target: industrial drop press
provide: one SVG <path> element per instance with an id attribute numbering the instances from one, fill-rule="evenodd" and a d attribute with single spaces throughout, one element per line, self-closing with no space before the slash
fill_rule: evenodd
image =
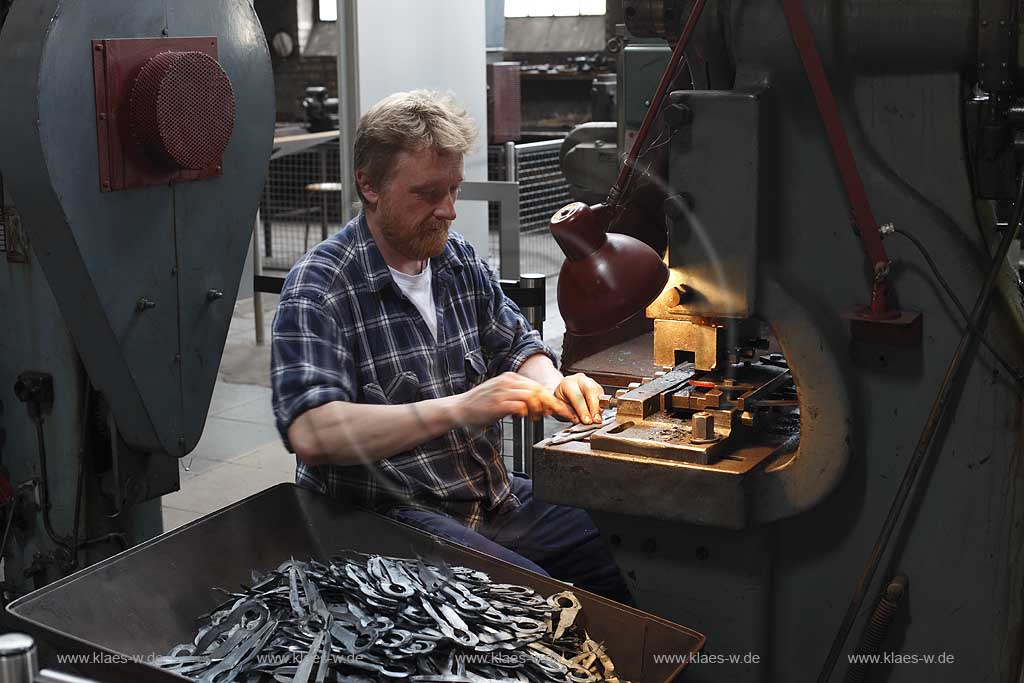
<path id="1" fill-rule="evenodd" d="M 812 680 L 1019 681 L 1024 661 L 1024 567 L 1021 393 L 1024 386 L 1024 310 L 1016 233 L 1024 206 L 1024 71 L 1018 3 L 1008 0 L 624 0 L 618 96 L 632 96 L 630 51 L 650 49 L 643 39 L 664 38 L 673 55 L 643 121 L 587 124 L 569 134 L 562 151 L 563 170 L 582 198 L 552 217 L 551 231 L 567 256 L 559 281 L 559 305 L 568 328 L 563 368 L 587 372 L 607 386 L 613 418 L 590 432 L 560 433 L 534 446 L 532 477 L 540 499 L 588 508 L 615 555 L 644 614 L 585 597 L 604 621 L 594 626 L 637 679 L 793 683 Z M 52 647 L 123 652 L 169 645 L 209 603 L 196 587 L 241 580 L 256 563 L 275 565 L 293 555 L 322 556 L 343 545 L 370 552 L 430 551 L 551 592 L 558 586 L 293 487 L 276 488 L 163 536 L 159 497 L 179 488 L 178 463 L 202 435 L 271 148 L 275 95 L 264 33 L 249 1 L 0 0 L 0 448 L 5 600 L 10 622 Z M 679 630 L 685 624 L 695 656 L 684 670 L 652 660 Z M 168 680 L 142 664 L 125 664 L 109 680 Z"/>

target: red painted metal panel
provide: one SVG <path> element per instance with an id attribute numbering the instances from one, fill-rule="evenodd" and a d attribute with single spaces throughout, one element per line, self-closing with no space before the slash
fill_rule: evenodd
<path id="1" fill-rule="evenodd" d="M 105 39 L 92 41 L 95 89 L 99 177 L 101 191 L 105 192 L 202 179 L 222 175 L 222 158 L 219 153 L 212 162 L 199 169 L 188 169 L 155 160 L 145 149 L 132 128 L 130 111 L 132 88 L 140 72 L 149 60 L 165 52 L 198 52 L 217 61 L 217 37 L 189 37 L 183 38 Z M 232 98 L 230 113 L 233 122 L 234 110 Z"/>

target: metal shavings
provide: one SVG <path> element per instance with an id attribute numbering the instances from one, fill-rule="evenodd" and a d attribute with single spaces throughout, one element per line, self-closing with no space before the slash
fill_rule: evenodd
<path id="1" fill-rule="evenodd" d="M 580 627 L 581 603 L 570 590 L 544 598 L 526 586 L 492 583 L 485 573 L 463 567 L 433 566 L 420 559 L 402 559 L 347 552 L 325 563 L 289 560 L 267 574 L 252 571 L 252 585 L 239 592 L 223 591 L 229 599 L 201 620 L 202 625 L 191 643 L 177 645 L 154 663 L 161 668 L 206 683 L 402 683 L 623 683 L 603 646 L 593 641 Z"/>

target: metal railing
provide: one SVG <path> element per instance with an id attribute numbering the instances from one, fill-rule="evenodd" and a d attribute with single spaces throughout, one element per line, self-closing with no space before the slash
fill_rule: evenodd
<path id="1" fill-rule="evenodd" d="M 490 202 L 490 261 L 503 278 L 513 278 L 524 272 L 552 275 L 557 273 L 563 257 L 547 229 L 551 215 L 571 200 L 567 183 L 561 173 L 558 158 L 561 140 L 521 144 L 509 143 L 490 150 L 490 181 L 467 181 L 461 185 L 460 200 L 484 200 Z M 270 270 L 289 270 L 308 249 L 340 228 L 344 222 L 340 150 L 337 131 L 277 137 L 259 207 L 261 223 L 257 241 L 261 267 Z M 494 163 L 502 164 L 496 173 Z"/>
<path id="2" fill-rule="evenodd" d="M 496 180 L 515 181 L 519 188 L 519 237 L 520 267 L 523 272 L 540 273 L 550 276 L 557 274 L 564 257 L 548 230 L 550 217 L 561 208 L 572 201 L 568 184 L 560 170 L 559 155 L 562 139 L 519 144 L 510 143 L 489 147 L 489 177 Z M 498 222 L 492 209 L 490 228 L 492 251 L 496 248 L 499 238 Z"/>
<path id="3" fill-rule="evenodd" d="M 268 175 L 260 201 L 261 230 L 258 241 L 262 267 L 267 269 L 288 270 L 306 251 L 340 227 L 343 215 L 340 170 L 340 150 L 337 130 L 323 133 L 298 135 L 275 138 L 274 150 L 268 168 Z"/>
<path id="4" fill-rule="evenodd" d="M 532 446 L 545 438 L 544 420 L 531 421 L 518 417 L 503 419 L 503 452 L 506 456 L 506 465 L 511 472 L 532 476 Z M 543 339 L 546 314 L 546 276 L 538 274 L 526 274 L 514 281 L 501 280 L 502 288 L 506 295 L 516 303 L 531 326 Z"/>

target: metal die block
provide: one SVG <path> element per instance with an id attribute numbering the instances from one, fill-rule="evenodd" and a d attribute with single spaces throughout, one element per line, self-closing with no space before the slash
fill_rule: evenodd
<path id="1" fill-rule="evenodd" d="M 692 366 L 688 366 L 668 373 L 658 378 L 624 393 L 617 400 L 617 414 L 620 419 L 644 419 L 666 408 L 663 397 L 669 394 L 693 377 L 694 373 Z"/>
<path id="2" fill-rule="evenodd" d="M 657 319 L 654 324 L 654 365 L 673 366 L 677 364 L 676 351 L 682 351 L 693 354 L 693 362 L 696 370 L 711 370 L 716 368 L 721 344 L 724 340 L 724 326 L 710 326 L 682 320 L 667 320 Z"/>

